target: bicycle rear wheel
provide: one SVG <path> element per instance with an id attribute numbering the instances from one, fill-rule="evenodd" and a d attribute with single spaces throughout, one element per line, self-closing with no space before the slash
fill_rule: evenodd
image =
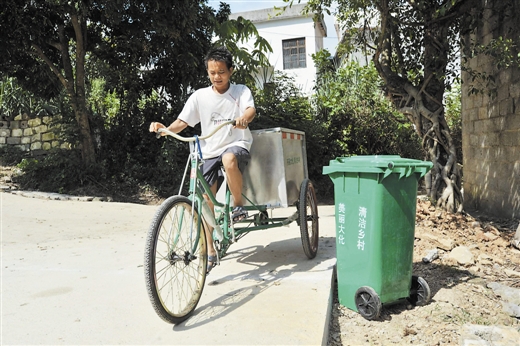
<path id="1" fill-rule="evenodd" d="M 312 182 L 308 179 L 304 179 L 301 185 L 299 203 L 300 230 L 302 243 L 304 252 L 309 259 L 313 259 L 316 255 L 318 250 L 319 232 L 319 224 L 317 200 L 314 188 Z"/>
<path id="2" fill-rule="evenodd" d="M 203 291 L 206 275 L 207 247 L 203 224 L 196 209 L 192 209 L 192 201 L 183 196 L 173 196 L 164 201 L 155 215 L 148 233 L 145 250 L 144 268 L 147 291 L 153 307 L 158 315 L 167 322 L 176 324 L 185 320 L 192 314 L 198 303 Z"/>

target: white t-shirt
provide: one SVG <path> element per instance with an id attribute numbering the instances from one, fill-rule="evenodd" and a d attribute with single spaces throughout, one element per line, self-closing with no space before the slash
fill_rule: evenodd
<path id="1" fill-rule="evenodd" d="M 212 90 L 212 86 L 200 89 L 194 92 L 189 98 L 178 118 L 193 127 L 200 122 L 201 126 L 202 136 L 210 133 L 216 127 L 224 122 L 232 120 L 242 116 L 245 110 L 250 107 L 254 107 L 254 101 L 250 90 L 247 86 L 239 84 L 230 84 L 230 88 L 223 94 L 219 94 Z M 252 136 L 249 128 L 243 129 L 233 128 L 233 125 L 227 125 L 221 129 L 211 137 L 200 142 L 202 154 L 205 159 L 217 157 L 223 153 L 228 147 L 235 146 L 239 146 L 244 148 L 249 151 L 252 143 Z"/>

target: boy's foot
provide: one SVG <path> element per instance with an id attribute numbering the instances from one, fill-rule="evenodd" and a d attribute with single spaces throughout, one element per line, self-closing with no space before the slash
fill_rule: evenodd
<path id="1" fill-rule="evenodd" d="M 233 209 L 232 214 L 232 218 L 233 222 L 237 222 L 242 220 L 248 216 L 247 210 L 242 206 L 237 206 Z"/>
<path id="2" fill-rule="evenodd" d="M 217 262 L 217 256 L 215 255 L 208 255 L 207 264 L 207 268 L 206 275 L 209 274 L 212 269 L 216 266 Z"/>

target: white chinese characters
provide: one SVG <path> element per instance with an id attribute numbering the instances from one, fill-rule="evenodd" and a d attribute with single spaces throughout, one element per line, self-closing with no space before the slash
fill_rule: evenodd
<path id="1" fill-rule="evenodd" d="M 358 250 L 364 251 L 365 245 L 365 234 L 367 222 L 367 209 L 364 207 L 359 206 L 358 219 L 358 231 L 357 246 Z"/>

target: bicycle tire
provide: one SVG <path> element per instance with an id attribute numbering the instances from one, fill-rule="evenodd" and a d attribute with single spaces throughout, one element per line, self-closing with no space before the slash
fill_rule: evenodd
<path id="1" fill-rule="evenodd" d="M 201 221 L 200 230 L 196 231 L 199 214 L 197 210 L 192 210 L 192 202 L 185 196 L 173 196 L 164 201 L 157 211 L 150 226 L 145 247 L 144 270 L 147 291 L 154 310 L 164 321 L 175 324 L 181 323 L 193 313 L 201 297 L 206 278 L 207 248 L 204 225 Z"/>
<path id="2" fill-rule="evenodd" d="M 311 181 L 308 179 L 304 179 L 301 185 L 300 191 L 299 204 L 300 230 L 302 243 L 305 255 L 310 259 L 313 259 L 317 254 L 319 238 L 319 222 L 317 200 L 314 188 Z"/>

